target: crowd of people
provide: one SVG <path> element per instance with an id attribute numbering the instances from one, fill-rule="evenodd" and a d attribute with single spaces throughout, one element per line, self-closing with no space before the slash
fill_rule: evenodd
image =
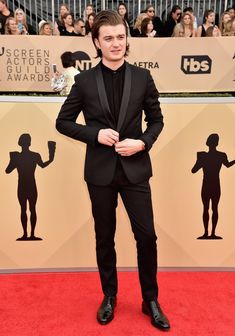
<path id="1" fill-rule="evenodd" d="M 128 36 L 135 37 L 196 37 L 202 37 L 235 36 L 235 8 L 230 7 L 218 17 L 214 11 L 210 9 L 205 10 L 203 18 L 196 17 L 192 7 L 187 7 L 182 10 L 179 5 L 174 5 L 168 14 L 166 20 L 164 20 L 158 16 L 153 5 L 149 5 L 135 18 L 133 26 L 130 22 L 128 15 L 128 8 L 124 2 L 120 2 L 116 10 L 123 20 L 126 26 Z M 0 0 L 0 34 L 13 35 L 24 35 L 67 36 L 90 37 L 94 21 L 97 14 L 92 4 L 88 4 L 85 9 L 82 17 L 76 18 L 71 11 L 68 4 L 62 3 L 59 8 L 59 14 L 54 23 L 42 19 L 38 24 L 37 31 L 28 23 L 26 14 L 22 8 L 18 8 L 13 12 L 8 8 L 6 0 Z M 78 71 L 75 66 L 75 61 L 71 52 L 66 52 L 60 56 L 63 68 L 63 72 L 59 72 L 57 68 L 53 70 L 53 74 L 51 86 L 55 92 L 60 92 L 61 95 L 68 95 L 74 81 L 74 76 Z"/>
<path id="2" fill-rule="evenodd" d="M 128 10 L 125 2 L 120 2 L 117 8 L 117 12 L 123 19 L 128 29 L 128 35 L 134 37 L 200 37 L 235 36 L 235 8 L 231 7 L 226 10 L 219 18 L 213 10 L 209 9 L 204 11 L 203 19 L 196 17 L 192 7 L 187 7 L 183 9 L 178 5 L 173 5 L 172 9 L 165 20 L 161 19 L 157 14 L 153 5 L 148 5 L 136 18 L 132 26 L 128 17 Z M 39 23 L 37 33 L 27 21 L 25 12 L 20 7 L 13 12 L 8 8 L 6 0 L 0 0 L 0 34 L 15 35 L 34 35 L 36 34 L 49 36 L 53 35 L 68 36 L 77 36 L 81 37 L 90 36 L 95 16 L 97 15 L 94 7 L 90 4 L 86 6 L 83 17 L 76 18 L 72 13 L 68 5 L 64 3 L 60 5 L 58 19 L 53 23 L 42 19 Z"/>

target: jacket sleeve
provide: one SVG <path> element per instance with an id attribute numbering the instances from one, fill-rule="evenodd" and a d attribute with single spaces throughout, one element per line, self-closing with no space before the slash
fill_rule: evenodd
<path id="1" fill-rule="evenodd" d="M 140 138 L 145 144 L 146 150 L 150 150 L 152 146 L 158 137 L 164 125 L 163 121 L 163 117 L 160 106 L 159 98 L 159 94 L 152 77 L 148 70 L 148 75 L 145 95 L 143 105 L 145 116 L 145 121 L 147 126 L 146 129 Z"/>
<path id="2" fill-rule="evenodd" d="M 75 82 L 71 89 L 70 93 L 62 106 L 60 111 L 56 120 L 56 129 L 61 133 L 69 137 L 86 143 L 91 145 L 95 145 L 97 143 L 97 139 L 99 128 L 96 127 L 79 124 L 76 121 L 78 116 L 83 108 L 83 92 L 82 88 L 83 88 L 82 84 L 79 79 L 80 75 L 76 75 L 75 78 Z"/>

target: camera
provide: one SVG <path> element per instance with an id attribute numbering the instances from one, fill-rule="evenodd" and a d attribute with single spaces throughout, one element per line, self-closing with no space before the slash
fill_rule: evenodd
<path id="1" fill-rule="evenodd" d="M 53 73 L 57 73 L 57 68 L 56 64 L 52 64 L 52 69 Z"/>

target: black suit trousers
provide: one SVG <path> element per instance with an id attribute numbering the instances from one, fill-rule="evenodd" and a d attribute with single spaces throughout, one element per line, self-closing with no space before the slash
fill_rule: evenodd
<path id="1" fill-rule="evenodd" d="M 158 287 L 156 278 L 157 270 L 157 254 L 156 237 L 153 220 L 153 215 L 150 186 L 148 181 L 137 184 L 131 184 L 128 180 L 119 162 L 116 169 L 115 176 L 111 184 L 106 186 L 99 186 L 88 183 L 88 188 L 92 206 L 92 212 L 95 224 L 96 244 L 96 255 L 103 293 L 106 295 L 115 296 L 118 289 L 116 263 L 116 255 L 114 239 L 116 228 L 116 212 L 118 193 L 120 194 L 130 220 L 132 229 L 136 242 L 139 277 L 143 299 L 148 301 L 158 297 Z"/>

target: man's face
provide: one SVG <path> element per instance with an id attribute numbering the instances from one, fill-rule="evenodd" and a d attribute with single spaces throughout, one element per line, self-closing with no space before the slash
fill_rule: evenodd
<path id="1" fill-rule="evenodd" d="M 101 26 L 99 30 L 99 35 L 98 39 L 95 39 L 95 43 L 97 48 L 101 49 L 102 53 L 102 59 L 109 62 L 115 62 L 119 61 L 123 59 L 126 51 L 127 41 L 126 30 L 123 24 L 119 24 L 115 26 L 106 25 L 108 26 Z"/>
<path id="2" fill-rule="evenodd" d="M 74 26 L 75 29 L 77 33 L 79 33 L 83 35 L 85 32 L 85 26 L 83 22 L 84 21 L 78 21 Z"/>

